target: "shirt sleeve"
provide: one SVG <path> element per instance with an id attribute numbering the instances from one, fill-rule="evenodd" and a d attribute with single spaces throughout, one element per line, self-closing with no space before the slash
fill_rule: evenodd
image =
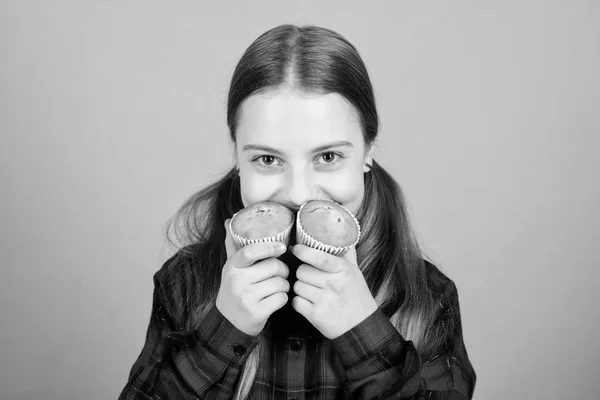
<path id="1" fill-rule="evenodd" d="M 441 352 L 430 361 L 423 363 L 411 340 L 407 342 L 394 327 L 380 308 L 357 326 L 332 341 L 334 347 L 347 374 L 346 395 L 353 399 L 407 399 L 464 400 L 472 398 L 476 379 L 475 372 L 468 358 L 462 337 L 462 333 L 456 288 L 453 282 L 444 295 L 450 310 L 456 314 L 457 321 L 454 331 Z M 437 322 L 443 323 L 443 318 Z"/>
<path id="2" fill-rule="evenodd" d="M 145 345 L 130 371 L 128 382 L 120 395 L 118 400 L 159 399 L 163 400 L 174 399 L 230 399 L 244 363 L 259 340 L 239 330 L 228 321 L 214 305 L 207 314 L 195 331 L 175 331 L 172 317 L 166 312 L 164 295 L 155 274 L 152 313 L 147 331 Z"/>

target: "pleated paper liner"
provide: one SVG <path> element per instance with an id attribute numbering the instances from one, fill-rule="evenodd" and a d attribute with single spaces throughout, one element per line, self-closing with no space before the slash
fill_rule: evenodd
<path id="1" fill-rule="evenodd" d="M 317 199 L 320 200 L 329 201 L 344 209 L 352 218 L 356 225 L 358 231 L 357 238 L 351 245 L 340 247 L 325 244 L 319 241 L 306 232 L 300 221 L 300 214 L 305 205 L 309 203 L 309 202 L 304 203 L 300 208 L 296 216 L 296 241 L 307 246 L 323 251 L 336 256 L 341 256 L 352 247 L 356 245 L 359 242 L 361 234 L 360 224 L 356 217 L 346 208 L 340 204 L 331 200 L 325 199 Z"/>

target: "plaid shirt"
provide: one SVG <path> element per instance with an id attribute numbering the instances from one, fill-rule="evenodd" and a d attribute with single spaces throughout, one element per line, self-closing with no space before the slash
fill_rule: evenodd
<path id="1" fill-rule="evenodd" d="M 213 306 L 197 329 L 191 332 L 176 330 L 173 316 L 168 315 L 165 305 L 171 293 L 160 286 L 159 274 L 184 274 L 192 279 L 191 262 L 178 253 L 165 263 L 154 276 L 153 307 L 144 347 L 130 372 L 129 379 L 119 398 L 120 400 L 163 399 L 232 399 L 244 364 L 252 350 L 260 341 L 266 352 L 260 362 L 249 399 L 439 399 L 471 399 L 477 378 L 463 343 L 457 290 L 453 282 L 427 261 L 428 281 L 432 289 L 442 294 L 442 303 L 446 303 L 446 313 L 441 313 L 438 322 L 443 324 L 443 316 L 453 311 L 458 317 L 458 323 L 453 336 L 446 344 L 446 350 L 429 360 L 421 360 L 411 341 L 405 341 L 380 308 L 358 325 L 336 339 L 327 340 L 306 319 L 291 308 L 291 301 L 283 308 L 272 314 L 260 335 L 256 337 L 247 335 L 236 328 Z"/>

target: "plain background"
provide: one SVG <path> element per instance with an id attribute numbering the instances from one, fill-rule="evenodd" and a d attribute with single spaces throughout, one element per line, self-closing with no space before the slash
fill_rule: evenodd
<path id="1" fill-rule="evenodd" d="M 376 159 L 398 179 L 406 195 L 414 226 L 428 257 L 458 284 L 466 345 L 478 375 L 475 399 L 591 399 L 600 397 L 600 337 L 598 232 L 600 121 L 599 2 L 590 1 L 284 2 L 40 1 L 5 0 L 0 3 L 0 206 L 1 252 L 0 399 L 115 399 L 125 384 L 129 371 L 143 344 L 151 309 L 152 277 L 173 250 L 164 243 L 163 226 L 187 197 L 213 180 L 232 165 L 225 121 L 225 106 L 229 79 L 242 52 L 261 33 L 281 23 L 316 24 L 336 30 L 355 44 L 365 61 L 373 80 L 382 124 Z"/>

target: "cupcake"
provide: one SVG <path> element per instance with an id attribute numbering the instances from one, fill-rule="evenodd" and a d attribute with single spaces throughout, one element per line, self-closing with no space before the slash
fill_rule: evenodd
<path id="1" fill-rule="evenodd" d="M 277 241 L 282 242 L 287 245 L 289 244 L 290 234 L 294 221 L 294 214 L 286 207 L 280 204 L 272 202 L 260 202 L 247 207 L 234 214 L 229 223 L 229 228 L 233 239 L 240 248 L 252 243 L 260 242 Z"/>
<path id="2" fill-rule="evenodd" d="M 334 201 L 328 200 L 312 200 L 303 204 L 298 212 L 296 220 L 296 238 L 297 242 L 326 252 L 335 255 L 339 256 L 343 254 L 349 249 L 357 244 L 360 238 L 360 226 L 358 221 L 354 215 L 344 207 Z"/>

